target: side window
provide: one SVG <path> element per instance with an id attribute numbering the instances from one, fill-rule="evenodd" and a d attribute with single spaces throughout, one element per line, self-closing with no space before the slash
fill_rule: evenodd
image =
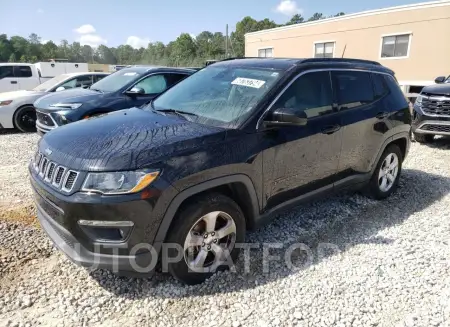
<path id="1" fill-rule="evenodd" d="M 14 69 L 14 73 L 15 77 L 26 78 L 28 77 L 32 77 L 32 74 L 31 67 L 27 66 L 16 66 Z"/>
<path id="2" fill-rule="evenodd" d="M 0 79 L 10 77 L 14 77 L 13 68 L 13 66 L 0 66 Z"/>
<path id="3" fill-rule="evenodd" d="M 346 71 L 333 71 L 332 73 L 335 90 L 340 108 L 340 110 L 349 109 L 364 105 L 373 101 L 374 99 L 374 93 L 370 76 L 370 73 L 366 72 Z"/>
<path id="4" fill-rule="evenodd" d="M 145 94 L 157 94 L 162 92 L 167 89 L 167 85 L 166 80 L 163 75 L 152 75 L 145 78 L 133 86 L 135 87 L 139 87 L 145 90 Z"/>
<path id="5" fill-rule="evenodd" d="M 108 75 L 93 75 L 93 83 L 95 83 L 99 81 Z"/>
<path id="6" fill-rule="evenodd" d="M 387 86 L 383 75 L 381 74 L 373 73 L 371 74 L 372 78 L 374 93 L 374 97 L 375 99 L 379 99 L 381 98 L 389 92 L 389 90 Z"/>
<path id="7" fill-rule="evenodd" d="M 274 106 L 275 109 L 280 108 L 293 108 L 298 109 L 299 112 L 304 112 L 308 118 L 311 118 L 328 114 L 333 113 L 332 100 L 332 90 L 330 76 L 330 72 L 317 72 L 307 73 L 297 78 L 281 96 L 277 101 Z"/>
<path id="8" fill-rule="evenodd" d="M 402 104 L 400 105 L 408 107 L 407 99 L 405 95 L 402 91 L 395 77 L 390 75 L 384 75 L 384 79 L 386 83 L 390 93 L 389 100 L 390 100 L 397 104 Z"/>
<path id="9" fill-rule="evenodd" d="M 168 89 L 170 87 L 171 87 L 187 77 L 188 77 L 188 75 L 182 74 L 165 74 L 165 77 L 167 84 Z"/>
<path id="10" fill-rule="evenodd" d="M 66 89 L 77 88 L 84 87 L 88 87 L 92 85 L 92 75 L 82 75 L 84 76 L 79 76 L 70 80 L 69 80 L 61 85 L 60 86 L 60 87 L 64 87 Z"/>

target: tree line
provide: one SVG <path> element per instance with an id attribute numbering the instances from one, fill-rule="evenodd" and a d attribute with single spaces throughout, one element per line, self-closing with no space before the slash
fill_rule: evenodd
<path id="1" fill-rule="evenodd" d="M 31 63 L 53 59 L 66 59 L 72 62 L 80 62 L 110 64 L 149 64 L 169 66 L 202 66 L 207 59 L 222 59 L 232 56 L 237 57 L 244 56 L 245 48 L 244 34 L 277 27 L 313 21 L 328 18 L 321 13 L 314 13 L 308 20 L 298 13 L 284 24 L 277 24 L 268 18 L 258 21 L 248 16 L 237 22 L 235 29 L 227 40 L 225 35 L 221 32 L 204 31 L 194 37 L 187 33 L 182 33 L 177 39 L 166 44 L 159 42 L 150 42 L 146 48 L 142 47 L 137 50 L 129 45 L 121 45 L 117 47 L 108 47 L 104 45 L 93 47 L 75 42 L 71 44 L 66 40 L 62 40 L 58 45 L 51 41 L 43 43 L 38 35 L 33 33 L 27 38 L 12 35 L 9 39 L 6 34 L 0 34 L 0 62 L 26 62 Z M 341 12 L 329 17 L 345 15 Z"/>

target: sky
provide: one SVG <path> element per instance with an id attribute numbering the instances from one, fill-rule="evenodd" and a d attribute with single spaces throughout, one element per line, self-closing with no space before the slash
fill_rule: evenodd
<path id="1" fill-rule="evenodd" d="M 164 1 L 148 0 L 78 0 L 72 1 L 58 0 L 0 0 L 0 34 L 28 36 L 32 33 L 38 34 L 44 41 L 51 40 L 58 44 L 63 39 L 73 42 L 78 41 L 82 44 L 116 46 L 123 44 L 128 44 L 134 47 L 146 46 L 148 42 L 160 41 L 167 43 L 173 40 L 182 33 L 188 33 L 194 36 L 206 30 L 213 32 L 224 32 L 228 23 L 231 32 L 236 23 L 247 15 L 259 20 L 268 18 L 280 24 L 289 20 L 294 14 L 299 13 L 307 18 L 317 11 L 329 16 L 339 12 L 354 13 L 366 10 L 423 2 L 423 0 L 382 0 L 372 1 L 350 0 L 230 0 L 223 1 L 213 0 L 168 0 Z"/>

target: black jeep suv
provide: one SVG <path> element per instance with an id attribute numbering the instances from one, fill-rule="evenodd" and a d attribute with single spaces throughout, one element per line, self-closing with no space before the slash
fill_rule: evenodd
<path id="1" fill-rule="evenodd" d="M 432 141 L 435 135 L 443 135 L 450 136 L 450 77 L 441 76 L 435 79 L 436 85 L 424 87 L 414 103 L 414 107 L 412 128 L 415 140 L 421 143 L 428 143 Z"/>
<path id="2" fill-rule="evenodd" d="M 121 274 L 148 273 L 156 266 L 156 259 L 177 278 L 187 283 L 200 283 L 216 269 L 236 258 L 246 230 L 254 228 L 278 211 L 310 198 L 348 189 L 361 189 L 373 198 L 382 199 L 390 195 L 398 186 L 403 161 L 409 150 L 411 117 L 407 101 L 397 83 L 392 71 L 375 62 L 345 59 L 233 59 L 212 64 L 187 78 L 162 94 L 146 107 L 115 112 L 99 118 L 75 123 L 56 129 L 41 139 L 36 155 L 29 168 L 38 210 L 38 216 L 43 228 L 58 246 L 75 262 L 82 265 L 107 268 Z"/>

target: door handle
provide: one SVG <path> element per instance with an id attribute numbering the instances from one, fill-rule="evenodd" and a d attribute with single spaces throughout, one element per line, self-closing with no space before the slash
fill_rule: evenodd
<path id="1" fill-rule="evenodd" d="M 328 126 L 322 130 L 323 135 L 324 134 L 328 134 L 329 135 L 334 133 L 340 130 L 341 126 L 339 125 L 334 125 L 332 126 Z"/>
<path id="2" fill-rule="evenodd" d="M 10 81 L 11 84 L 17 84 L 17 81 Z"/>
<path id="3" fill-rule="evenodd" d="M 380 119 L 384 119 L 388 117 L 389 115 L 389 113 L 387 112 L 379 112 L 376 116 L 376 118 Z"/>

